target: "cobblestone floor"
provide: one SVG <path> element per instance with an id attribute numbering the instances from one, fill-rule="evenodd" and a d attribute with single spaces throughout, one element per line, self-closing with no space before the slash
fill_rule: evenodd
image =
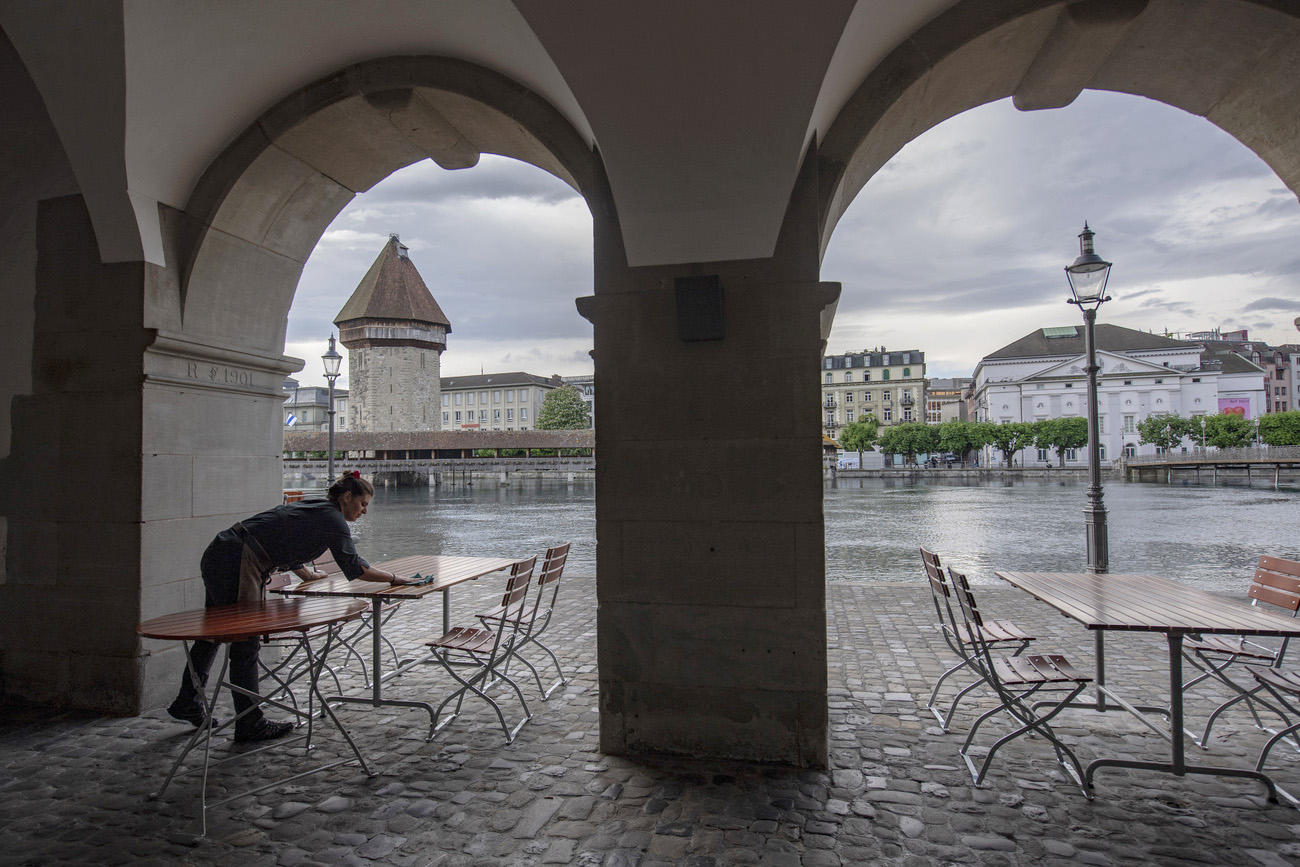
<path id="1" fill-rule="evenodd" d="M 394 864 L 770 865 L 909 864 L 1300 864 L 1300 812 L 1265 802 L 1260 784 L 1224 778 L 1104 770 L 1092 802 L 1067 781 L 1042 739 L 1020 739 L 1003 750 L 984 789 L 975 789 L 956 751 L 961 736 L 942 733 L 923 706 L 933 679 L 948 663 L 924 586 L 831 585 L 829 592 L 831 770 L 815 771 L 717 761 L 607 757 L 597 751 L 594 579 L 567 575 L 553 641 L 573 679 L 547 702 L 533 701 L 534 718 L 510 746 L 485 708 L 476 706 L 426 744 L 427 713 L 347 706 L 339 712 L 379 774 L 369 779 L 354 766 L 343 766 L 210 810 L 208 836 L 196 842 L 197 777 L 179 778 L 161 799 L 148 799 L 190 731 L 155 710 L 133 720 L 7 711 L 0 720 L 0 864 Z M 1058 728 L 1085 761 L 1103 755 L 1164 759 L 1166 743 L 1125 715 L 1068 712 Z M 981 587 L 982 606 L 1044 636 L 1084 668 L 1091 668 L 1092 642 L 1080 627 L 1012 588 Z M 1112 639 L 1109 680 L 1162 695 L 1164 644 L 1158 636 Z M 213 799 L 304 767 L 293 750 L 255 757 L 245 778 L 218 768 L 209 787 Z M 1211 758 L 1249 767 L 1264 737 L 1236 713 L 1218 730 Z M 404 650 L 415 650 L 438 618 L 438 602 L 432 599 L 405 605 L 389 630 Z M 439 668 L 422 666 L 390 687 L 391 694 L 422 698 L 448 688 Z M 1300 792 L 1300 756 L 1280 747 L 1273 762 L 1282 785 Z M 455 598 L 459 612 L 475 611 L 492 588 L 484 582 Z M 1190 700 L 1189 719 L 1205 719 L 1213 691 Z M 317 750 L 322 757 L 337 754 L 337 737 Z M 235 751 L 219 737 L 215 755 Z M 360 676 L 344 674 L 351 688 L 361 689 Z M 974 717 L 974 701 L 957 727 Z"/>

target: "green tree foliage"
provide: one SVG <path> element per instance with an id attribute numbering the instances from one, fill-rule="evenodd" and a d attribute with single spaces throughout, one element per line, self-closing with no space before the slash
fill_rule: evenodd
<path id="1" fill-rule="evenodd" d="M 905 455 L 908 461 L 914 463 L 917 453 L 935 451 L 938 446 L 938 433 L 936 428 L 919 422 L 906 422 L 885 429 L 880 438 L 881 450 L 887 453 Z"/>
<path id="2" fill-rule="evenodd" d="M 1259 419 L 1258 428 L 1260 439 L 1269 446 L 1279 446 L 1300 445 L 1300 411 L 1290 411 L 1279 413 L 1273 413 L 1265 415 Z"/>
<path id="3" fill-rule="evenodd" d="M 951 420 L 937 426 L 939 450 L 956 454 L 965 462 L 969 452 L 987 444 L 983 423 L 955 420 Z"/>
<path id="4" fill-rule="evenodd" d="M 1042 420 L 1032 423 L 1034 443 L 1038 448 L 1056 450 L 1059 466 L 1064 468 L 1065 450 L 1086 447 L 1088 439 L 1087 420 L 1080 417 L 1064 417 Z"/>
<path id="5" fill-rule="evenodd" d="M 1008 422 L 999 424 L 990 425 L 988 429 L 989 444 L 1001 451 L 1007 468 L 1011 466 L 1013 457 L 1015 453 L 1033 444 L 1035 440 L 1035 433 L 1033 425 L 1020 422 Z"/>
<path id="6" fill-rule="evenodd" d="M 1206 417 L 1205 438 L 1207 445 L 1223 448 L 1239 448 L 1247 446 L 1253 441 L 1256 427 L 1252 421 L 1245 419 L 1243 415 L 1232 413 L 1222 413 Z"/>
<path id="7" fill-rule="evenodd" d="M 1200 425 L 1198 421 L 1174 415 L 1153 415 L 1138 423 L 1139 442 L 1153 445 L 1168 450 L 1177 448 L 1186 437 L 1199 437 Z"/>
<path id="8" fill-rule="evenodd" d="M 586 429 L 591 427 L 590 410 L 575 387 L 567 385 L 546 392 L 537 420 L 536 428 L 540 430 L 563 430 Z"/>
<path id="9" fill-rule="evenodd" d="M 864 419 L 845 425 L 841 432 L 839 443 L 840 447 L 849 451 L 857 451 L 859 455 L 859 461 L 861 465 L 862 452 L 870 449 L 876 442 L 879 432 L 879 424 L 873 416 L 867 415 Z"/>

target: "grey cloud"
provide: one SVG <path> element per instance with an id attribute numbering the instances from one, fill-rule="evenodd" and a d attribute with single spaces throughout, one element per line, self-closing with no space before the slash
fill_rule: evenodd
<path id="1" fill-rule="evenodd" d="M 1242 313 L 1258 310 L 1270 310 L 1293 311 L 1300 310 L 1300 299 L 1286 299 L 1271 297 L 1266 297 L 1254 301 L 1241 308 Z"/>

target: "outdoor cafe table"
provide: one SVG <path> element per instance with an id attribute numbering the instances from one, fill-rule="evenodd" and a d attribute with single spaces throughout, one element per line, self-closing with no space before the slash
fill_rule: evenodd
<path id="1" fill-rule="evenodd" d="M 443 593 L 442 621 L 444 634 L 450 630 L 450 589 L 457 585 L 513 566 L 519 558 L 436 555 L 415 555 L 387 561 L 374 567 L 407 577 L 418 574 L 433 581 L 419 585 L 391 585 L 387 583 L 347 579 L 341 575 L 290 586 L 276 591 L 283 594 L 316 597 L 341 597 L 371 600 L 372 669 L 370 697 L 348 696 L 330 696 L 327 700 L 383 706 L 398 706 L 423 708 L 430 714 L 432 739 L 436 713 L 434 707 L 426 702 L 384 698 L 382 691 L 382 683 L 425 661 L 417 658 L 399 662 L 393 670 L 381 675 L 382 606 L 410 599 L 420 599 L 432 593 Z"/>
<path id="2" fill-rule="evenodd" d="M 204 746 L 201 791 L 200 837 L 206 834 L 206 814 L 208 809 L 352 761 L 348 758 L 336 760 L 229 797 L 211 805 L 207 804 L 207 783 L 214 712 L 221 689 L 244 693 L 256 701 L 273 705 L 307 719 L 306 743 L 310 749 L 313 714 L 251 693 L 226 680 L 229 663 L 229 643 L 298 632 L 309 662 L 304 671 L 310 678 L 310 694 L 321 701 L 322 706 L 349 745 L 356 760 L 367 774 L 371 773 L 363 757 L 345 728 L 325 703 L 319 691 L 318 679 L 335 634 L 331 628 L 324 647 L 319 654 L 313 654 L 309 632 L 319 627 L 334 627 L 357 618 L 365 611 L 365 604 L 356 601 L 334 600 L 268 599 L 193 610 L 156 617 L 138 624 L 137 633 L 144 638 L 183 641 L 191 678 L 196 683 L 201 682 L 189 658 L 190 642 L 201 640 L 228 645 L 216 683 L 205 707 L 205 722 L 198 727 L 174 762 L 162 786 L 152 797 L 160 797 L 169 785 L 184 759 L 202 739 Z M 282 746 L 276 744 L 230 757 L 237 758 Z"/>
<path id="3" fill-rule="evenodd" d="M 1104 758 L 1091 761 L 1085 772 L 1085 786 L 1090 790 L 1094 773 L 1102 767 L 1122 767 L 1169 772 L 1176 775 L 1195 774 L 1242 777 L 1260 780 L 1267 786 L 1269 801 L 1276 801 L 1277 788 L 1269 776 L 1253 769 L 1187 764 L 1184 750 L 1182 651 L 1184 636 L 1206 634 L 1300 637 L 1300 621 L 1248 606 L 1156 576 L 1125 574 L 1051 573 L 999 571 L 994 574 L 1094 631 L 1096 654 L 1096 702 L 1074 702 L 1070 706 L 1106 712 L 1108 699 L 1134 715 L 1171 743 L 1170 762 L 1149 762 Z M 1109 630 L 1164 633 L 1168 644 L 1170 699 L 1169 707 L 1134 706 L 1105 684 L 1105 632 Z M 1169 717 L 1169 734 L 1165 732 L 1144 715 L 1150 711 Z"/>

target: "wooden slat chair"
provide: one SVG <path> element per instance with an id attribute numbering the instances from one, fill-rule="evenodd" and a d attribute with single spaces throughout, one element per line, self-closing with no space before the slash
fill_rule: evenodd
<path id="1" fill-rule="evenodd" d="M 515 656 L 533 673 L 543 700 L 547 700 L 556 688 L 567 683 L 556 654 L 540 640 L 551 622 L 558 593 L 559 585 L 571 543 L 549 547 L 535 581 L 537 599 L 533 607 L 528 610 L 520 624 L 522 633 L 515 647 Z M 519 651 L 531 644 L 536 645 L 549 656 L 557 671 L 558 678 L 548 687 L 543 686 L 538 669 Z M 499 605 L 477 616 L 486 628 L 496 628 L 506 610 Z"/>
<path id="2" fill-rule="evenodd" d="M 1290 639 L 1286 638 L 1276 645 L 1265 645 L 1244 636 L 1206 635 L 1195 638 L 1189 637 L 1183 644 L 1184 657 L 1201 672 L 1183 684 L 1184 691 L 1209 678 L 1215 678 L 1235 694 L 1212 712 L 1197 743 L 1203 748 L 1208 748 L 1210 733 L 1215 723 L 1225 710 L 1244 701 L 1258 728 L 1271 732 L 1261 719 L 1256 706 L 1262 706 L 1285 719 L 1285 713 L 1260 697 L 1263 687 L 1257 683 L 1253 688 L 1246 688 L 1228 676 L 1227 671 L 1239 663 L 1277 668 L 1283 663 Z M 1264 602 L 1290 611 L 1294 618 L 1300 611 L 1300 562 L 1268 556 L 1260 556 L 1248 593 L 1252 606 Z"/>
<path id="3" fill-rule="evenodd" d="M 974 642 L 967 626 L 955 616 L 951 601 L 951 592 L 938 555 L 921 546 L 922 561 L 930 586 L 937 617 L 946 643 L 960 661 L 945 671 L 935 683 L 926 706 L 934 715 L 946 733 L 961 698 L 985 682 L 981 677 L 962 688 L 951 700 L 946 713 L 942 713 L 936 705 L 937 696 L 944 681 L 962 669 L 971 667 Z M 1013 656 L 1021 654 L 1035 638 L 1009 621 L 1003 620 L 988 620 L 979 630 L 980 637 L 988 644 L 1001 650 L 1010 649 Z"/>
<path id="4" fill-rule="evenodd" d="M 495 712 L 508 741 L 512 742 L 517 733 L 532 716 L 519 685 L 505 674 L 505 670 L 519 643 L 525 618 L 536 614 L 537 596 L 530 610 L 528 606 L 528 591 L 536 564 L 536 556 L 513 565 L 500 605 L 503 614 L 495 621 L 496 628 L 478 627 L 455 627 L 441 636 L 424 642 L 431 649 L 433 657 L 460 686 L 444 699 L 433 713 L 430 736 L 443 728 L 460 714 L 466 694 L 472 693 L 487 702 Z M 508 683 L 518 698 L 524 711 L 524 717 L 512 729 L 507 723 L 501 708 L 486 691 L 498 682 Z M 443 710 L 454 700 L 456 710 L 439 723 Z M 455 669 L 469 663 L 473 669 L 467 678 Z"/>
<path id="5" fill-rule="evenodd" d="M 981 786 L 995 755 L 1001 747 L 1018 737 L 1032 732 L 1041 735 L 1052 744 L 1057 760 L 1090 799 L 1091 794 L 1078 759 L 1048 723 L 1091 682 L 1092 678 L 1080 673 L 1060 654 L 1038 654 L 1015 656 L 998 654 L 994 644 L 983 637 L 985 624 L 965 575 L 948 567 L 949 578 L 972 643 L 971 665 L 992 688 L 1000 705 L 984 713 L 974 722 L 966 739 L 959 751 L 969 770 L 976 786 Z M 970 754 L 978 730 L 985 721 L 1005 711 L 1019 726 L 993 743 L 978 770 Z"/>

